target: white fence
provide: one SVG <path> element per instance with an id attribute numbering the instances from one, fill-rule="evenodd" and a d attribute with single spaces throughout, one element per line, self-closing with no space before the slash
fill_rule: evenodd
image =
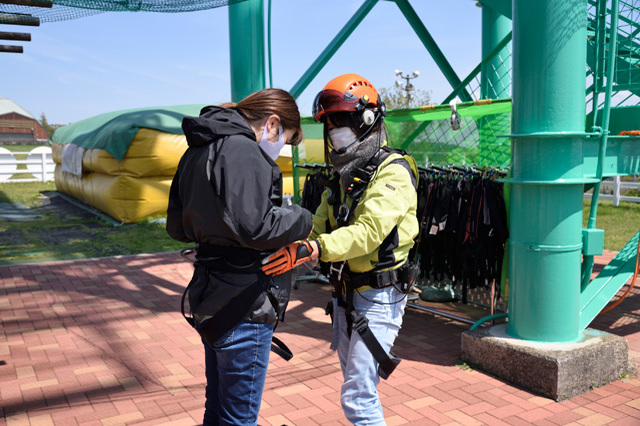
<path id="1" fill-rule="evenodd" d="M 55 164 L 52 158 L 52 152 L 50 147 L 46 146 L 39 146 L 28 152 L 12 152 L 5 148 L 0 147 L 0 182 L 34 182 L 38 181 L 43 182 L 54 180 L 54 174 Z M 27 155 L 25 160 L 18 160 L 16 156 L 23 156 Z M 19 168 L 19 165 L 26 165 L 26 168 Z"/>
<path id="2" fill-rule="evenodd" d="M 636 181 L 632 182 L 628 181 L 621 181 L 621 177 L 617 176 L 612 178 L 608 178 L 602 181 L 601 188 L 601 192 L 599 196 L 599 199 L 613 200 L 613 206 L 619 206 L 620 201 L 636 202 L 636 203 L 640 202 L 640 196 L 627 196 L 621 194 L 621 188 L 631 188 L 640 191 L 640 182 Z M 584 193 L 585 198 L 592 198 L 592 193 Z"/>

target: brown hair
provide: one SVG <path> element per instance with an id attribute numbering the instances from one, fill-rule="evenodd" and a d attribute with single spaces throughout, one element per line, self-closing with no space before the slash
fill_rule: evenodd
<path id="1" fill-rule="evenodd" d="M 261 121 L 274 114 L 279 117 L 283 130 L 295 129 L 293 136 L 289 142 L 290 145 L 297 145 L 303 140 L 303 133 L 300 122 L 301 121 L 299 110 L 294 98 L 286 91 L 281 89 L 269 88 L 252 93 L 238 103 L 226 103 L 219 106 L 235 109 L 250 125 Z"/>

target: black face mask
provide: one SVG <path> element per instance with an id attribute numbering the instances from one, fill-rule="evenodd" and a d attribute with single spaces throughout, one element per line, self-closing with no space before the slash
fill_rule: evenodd
<path id="1" fill-rule="evenodd" d="M 349 187 L 353 181 L 353 174 L 359 168 L 363 168 L 373 156 L 377 154 L 386 136 L 385 130 L 381 127 L 380 131 L 373 132 L 357 143 L 352 144 L 346 148 L 341 152 L 333 150 L 329 153 L 330 159 L 335 171 L 340 175 L 340 180 L 343 190 Z"/>

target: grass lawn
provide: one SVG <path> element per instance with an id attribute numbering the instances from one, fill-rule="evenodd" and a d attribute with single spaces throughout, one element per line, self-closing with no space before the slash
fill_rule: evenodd
<path id="1" fill-rule="evenodd" d="M 41 215 L 40 219 L 28 222 L 11 222 L 0 219 L 0 265 L 110 256 L 177 251 L 190 245 L 175 241 L 167 235 L 164 223 L 157 221 L 145 221 L 135 224 L 127 224 L 118 226 L 97 216 L 80 209 L 62 210 L 51 207 L 52 201 L 56 201 L 58 205 L 69 207 L 69 203 L 56 195 L 54 182 L 26 182 L 24 183 L 0 183 L 0 202 L 16 202 L 26 205 Z M 597 227 L 605 230 L 605 250 L 618 251 L 640 230 L 640 204 L 624 202 L 618 207 L 613 207 L 611 201 L 601 201 L 598 208 Z M 590 207 L 590 199 L 584 199 L 584 224 L 586 225 Z"/>
<path id="2" fill-rule="evenodd" d="M 82 209 L 73 206 L 55 193 L 55 183 L 30 182 L 28 183 L 0 183 L 0 202 L 18 202 L 31 208 L 41 216 L 38 220 L 23 222 L 13 222 L 0 219 L 0 265 L 31 263 L 55 260 L 63 260 L 163 252 L 179 250 L 190 245 L 175 241 L 167 235 L 164 224 L 156 221 L 145 221 L 135 224 L 114 225 L 112 221 L 107 221 Z"/>
<path id="3" fill-rule="evenodd" d="M 596 228 L 604 229 L 605 233 L 605 241 L 604 245 L 606 250 L 617 251 L 621 250 L 624 246 L 640 229 L 640 203 L 624 202 L 623 200 L 618 207 L 613 207 L 612 200 L 600 200 L 598 204 L 596 223 Z M 590 210 L 591 199 L 583 199 L 583 226 L 586 226 Z"/>

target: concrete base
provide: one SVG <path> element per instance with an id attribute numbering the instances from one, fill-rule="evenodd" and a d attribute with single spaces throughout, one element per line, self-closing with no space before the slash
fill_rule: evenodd
<path id="1" fill-rule="evenodd" d="M 553 343 L 533 342 L 511 337 L 506 334 L 506 323 L 490 327 L 464 332 L 462 336 L 462 357 L 464 361 L 502 379 L 535 393 L 560 401 L 567 399 L 616 380 L 624 373 L 629 371 L 628 358 L 628 347 L 626 339 L 607 333 L 591 329 L 584 330 L 582 340 L 569 343 Z"/>

